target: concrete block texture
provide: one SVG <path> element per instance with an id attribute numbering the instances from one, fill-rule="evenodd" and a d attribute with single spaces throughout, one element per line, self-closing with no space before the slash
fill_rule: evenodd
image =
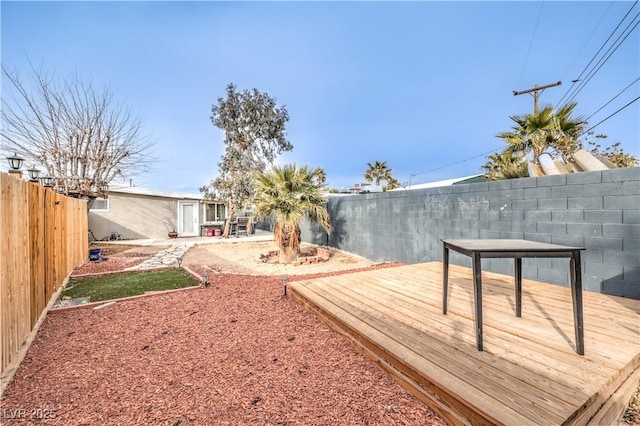
<path id="1" fill-rule="evenodd" d="M 583 196 L 594 196 L 617 195 L 623 195 L 623 185 L 619 182 L 607 182 L 609 183 L 592 184 L 584 185 L 583 192 L 582 191 Z"/>
<path id="2" fill-rule="evenodd" d="M 564 186 L 553 186 L 551 193 L 553 198 L 557 198 L 580 197 L 585 195 L 586 187 L 585 185 L 566 185 Z"/>
<path id="3" fill-rule="evenodd" d="M 626 238 L 624 239 L 623 240 L 623 252 L 628 253 L 640 253 L 640 239 L 636 238 Z"/>
<path id="4" fill-rule="evenodd" d="M 603 205 L 605 209 L 612 209 L 616 210 L 623 209 L 638 209 L 640 205 L 640 195 L 631 194 L 633 195 L 613 196 L 603 196 Z"/>
<path id="5" fill-rule="evenodd" d="M 625 279 L 622 283 L 623 288 L 621 296 L 635 299 L 640 300 L 640 282 L 638 281 L 634 282 L 630 282 Z"/>
<path id="6" fill-rule="evenodd" d="M 547 186 L 566 186 L 567 182 L 567 175 L 553 175 L 549 176 L 544 176 L 536 178 L 538 187 Z"/>
<path id="7" fill-rule="evenodd" d="M 526 199 L 522 200 L 513 200 L 512 204 L 511 206 L 513 211 L 527 211 L 536 210 L 537 208 L 537 200 L 535 199 Z"/>
<path id="8" fill-rule="evenodd" d="M 640 194 L 640 181 L 626 181 L 622 182 L 622 195 L 635 195 Z"/>
<path id="9" fill-rule="evenodd" d="M 538 210 L 566 210 L 568 206 L 568 199 L 565 197 L 561 198 L 544 198 L 538 199 Z"/>
<path id="10" fill-rule="evenodd" d="M 608 223 L 612 224 L 615 223 L 623 223 L 623 210 L 584 210 L 583 213 L 583 219 L 585 223 L 599 223 L 597 224 Z M 634 223 L 632 222 L 624 222 L 627 223 Z"/>
<path id="11" fill-rule="evenodd" d="M 584 218 L 584 211 L 580 210 L 555 210 L 551 212 L 551 221 L 556 222 L 579 223 L 583 222 Z"/>
<path id="12" fill-rule="evenodd" d="M 567 208 L 570 210 L 602 210 L 604 205 L 603 197 L 599 196 L 593 197 L 571 197 L 567 199 Z"/>
<path id="13" fill-rule="evenodd" d="M 552 244 L 556 244 L 574 247 L 584 247 L 584 237 L 568 234 L 570 235 L 552 235 L 551 242 Z M 601 256 L 598 258 L 601 259 Z"/>
<path id="14" fill-rule="evenodd" d="M 519 179 L 514 179 L 510 180 L 511 184 L 511 188 L 527 188 L 536 187 L 537 185 L 536 179 L 526 178 L 517 178 Z"/>
<path id="15" fill-rule="evenodd" d="M 606 237 L 635 238 L 640 238 L 640 224 L 602 224 L 603 230 L 602 236 Z"/>
<path id="16" fill-rule="evenodd" d="M 567 229 L 567 234 L 575 236 L 582 236 L 599 237 L 603 235 L 602 228 L 602 224 L 598 223 L 566 223 Z"/>
<path id="17" fill-rule="evenodd" d="M 332 246 L 377 261 L 393 261 L 413 263 L 443 260 L 441 238 L 517 238 L 587 248 L 582 253 L 583 281 L 585 289 L 640 299 L 639 269 L 640 253 L 640 168 L 633 168 L 519 179 L 507 181 L 466 184 L 459 188 L 447 187 L 399 191 L 389 193 L 330 197 L 328 207 L 334 231 L 329 236 L 319 230 L 303 229 L 303 241 Z M 561 285 L 570 285 L 568 262 L 548 259 L 527 259 L 523 266 L 523 277 Z M 512 260 L 492 259 L 482 264 L 484 269 L 509 275 L 513 273 Z M 452 263 L 470 267 L 468 256 L 456 255 L 451 258 Z"/>
<path id="18" fill-rule="evenodd" d="M 615 266 L 622 266 L 623 268 L 640 269 L 640 254 L 636 253 L 628 253 L 624 252 L 622 253 L 610 251 L 603 251 L 603 263 L 608 265 Z"/>
<path id="19" fill-rule="evenodd" d="M 532 199 L 547 198 L 551 198 L 552 191 L 550 187 L 536 187 L 532 188 L 524 188 L 524 199 L 527 200 Z"/>
<path id="20" fill-rule="evenodd" d="M 622 223 L 629 224 L 640 224 L 640 207 L 635 209 L 623 210 L 622 213 Z M 617 223 L 612 221 L 611 221 L 611 223 Z"/>
<path id="21" fill-rule="evenodd" d="M 595 172 L 572 173 L 567 175 L 567 185 L 586 184 L 591 184 L 595 183 L 597 184 L 602 182 L 602 173 L 599 171 L 593 171 Z"/>
<path id="22" fill-rule="evenodd" d="M 543 234 L 562 235 L 567 234 L 567 224 L 559 222 L 549 222 L 551 223 L 543 222 L 538 222 L 537 227 L 537 232 Z"/>
<path id="23" fill-rule="evenodd" d="M 640 181 L 640 167 L 634 167 L 632 168 L 623 168 L 608 170 L 602 173 L 602 182 L 621 182 L 636 181 Z"/>

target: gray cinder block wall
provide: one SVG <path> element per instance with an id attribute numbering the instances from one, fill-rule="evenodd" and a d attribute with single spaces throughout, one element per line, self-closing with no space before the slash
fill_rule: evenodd
<path id="1" fill-rule="evenodd" d="M 442 260 L 441 238 L 520 238 L 535 241 L 585 247 L 582 257 L 583 285 L 585 289 L 608 294 L 640 299 L 640 167 L 602 171 L 457 185 L 445 187 L 348 196 L 330 197 L 328 206 L 334 231 L 329 235 L 307 224 L 303 228 L 303 241 L 337 248 L 381 262 L 417 263 Z M 523 259 L 523 276 L 527 278 L 566 286 L 570 283 L 568 259 Z M 513 275 L 513 259 L 484 259 L 483 269 Z M 470 267 L 470 258 L 452 252 L 450 262 Z"/>

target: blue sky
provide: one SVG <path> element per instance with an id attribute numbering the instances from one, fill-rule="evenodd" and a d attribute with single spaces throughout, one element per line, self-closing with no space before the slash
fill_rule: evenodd
<path id="1" fill-rule="evenodd" d="M 134 179 L 134 185 L 149 188 L 193 192 L 217 175 L 217 165 L 223 152 L 223 133 L 210 123 L 211 108 L 231 81 L 241 90 L 255 88 L 274 97 L 290 114 L 286 132 L 295 149 L 279 158 L 278 163 L 296 162 L 325 168 L 329 185 L 338 188 L 362 181 L 367 162 L 386 161 L 399 182 L 421 183 L 480 173 L 488 152 L 501 149 L 504 143 L 494 135 L 511 128 L 510 116 L 533 112 L 533 96 L 513 96 L 513 92 L 561 80 L 563 85 L 545 90 L 540 97 L 541 107 L 561 100 L 634 3 L 626 1 L 600 2 L 19 2 L 1 1 L 1 58 L 3 65 L 25 77 L 29 75 L 30 63 L 64 78 L 76 73 L 108 87 L 142 119 L 144 132 L 155 140 L 155 155 L 160 159 L 152 172 Z M 640 27 L 636 28 L 577 95 L 577 115 L 590 116 L 640 76 Z M 625 151 L 640 156 L 640 102 L 635 102 L 594 129 L 608 135 L 607 143 L 620 141 Z M 640 85 L 638 81 L 590 119 L 589 124 L 596 124 L 639 96 Z M 623 27 L 639 12 L 637 3 Z M 603 51 L 616 39 L 620 28 Z"/>

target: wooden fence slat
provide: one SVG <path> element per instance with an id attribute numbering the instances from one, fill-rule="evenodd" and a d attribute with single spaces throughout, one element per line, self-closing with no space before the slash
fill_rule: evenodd
<path id="1" fill-rule="evenodd" d="M 47 303 L 44 290 L 45 277 L 44 258 L 44 254 L 43 250 L 44 240 L 43 234 L 44 230 L 44 195 L 45 191 L 43 187 L 33 183 L 30 187 L 29 210 L 29 229 L 31 253 L 30 252 L 31 274 L 31 329 L 34 326 L 40 314 L 44 309 Z"/>
<path id="2" fill-rule="evenodd" d="M 85 200 L 66 197 L 51 190 L 4 173 L 0 173 L 0 259 L 0 372 L 4 370 L 21 347 L 53 296 L 73 269 L 88 258 L 88 223 L 87 204 Z"/>

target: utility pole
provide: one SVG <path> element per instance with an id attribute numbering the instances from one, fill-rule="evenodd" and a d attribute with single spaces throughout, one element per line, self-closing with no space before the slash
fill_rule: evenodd
<path id="1" fill-rule="evenodd" d="M 533 92 L 534 102 L 534 114 L 538 114 L 538 105 L 539 95 L 544 89 L 561 85 L 563 83 L 560 81 L 556 81 L 558 82 L 548 84 L 541 86 L 536 85 L 532 88 L 526 90 L 520 91 L 513 91 L 514 96 L 520 95 Z"/>

